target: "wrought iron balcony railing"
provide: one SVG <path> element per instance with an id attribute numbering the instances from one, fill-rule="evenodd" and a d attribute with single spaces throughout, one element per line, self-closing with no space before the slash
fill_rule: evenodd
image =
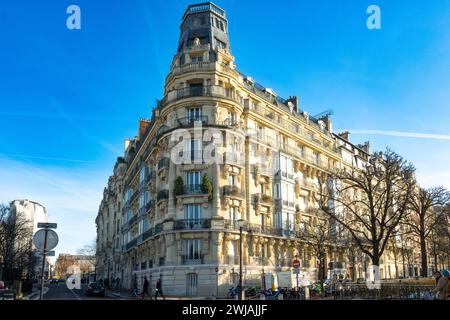
<path id="1" fill-rule="evenodd" d="M 228 185 L 223 187 L 223 195 L 226 196 L 234 196 L 243 197 L 243 194 L 240 188 L 236 186 Z"/>
<path id="2" fill-rule="evenodd" d="M 202 184 L 198 183 L 194 184 L 188 184 L 184 185 L 184 194 L 199 194 L 203 193 L 202 188 Z"/>
<path id="3" fill-rule="evenodd" d="M 185 219 L 183 220 L 179 220 L 175 221 L 174 226 L 174 230 L 190 230 L 203 229 L 207 229 L 211 227 L 211 220 L 209 219 Z"/>
<path id="4" fill-rule="evenodd" d="M 164 168 L 169 168 L 170 166 L 170 158 L 163 158 L 158 161 L 158 170 L 160 170 Z"/>
<path id="5" fill-rule="evenodd" d="M 160 190 L 157 194 L 157 200 L 158 202 L 164 200 L 168 200 L 169 196 L 169 190 Z"/>
<path id="6" fill-rule="evenodd" d="M 197 253 L 195 253 L 191 255 L 183 255 L 182 258 L 182 264 L 185 265 L 195 265 L 204 264 L 204 255 Z"/>
<path id="7" fill-rule="evenodd" d="M 178 126 L 184 127 L 188 127 L 196 125 L 195 124 L 200 122 L 203 125 L 207 125 L 208 123 L 208 117 L 206 116 L 198 116 L 194 117 L 186 117 L 177 119 Z"/>

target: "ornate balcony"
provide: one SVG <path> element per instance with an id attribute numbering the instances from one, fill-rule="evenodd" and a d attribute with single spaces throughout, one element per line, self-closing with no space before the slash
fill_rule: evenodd
<path id="1" fill-rule="evenodd" d="M 165 168 L 169 168 L 170 166 L 170 158 L 163 158 L 158 161 L 158 171 L 159 171 Z"/>
<path id="2" fill-rule="evenodd" d="M 193 256 L 189 256 L 185 255 L 182 256 L 182 264 L 185 265 L 197 265 L 204 264 L 204 255 L 200 254 L 194 254 Z"/>
<path id="3" fill-rule="evenodd" d="M 168 200 L 169 196 L 169 190 L 160 190 L 157 194 L 157 200 L 158 202 L 164 200 Z"/>
<path id="4" fill-rule="evenodd" d="M 206 116 L 200 116 L 196 117 L 186 117 L 177 119 L 178 126 L 183 127 L 191 127 L 195 125 L 195 124 L 199 122 L 203 125 L 207 125 L 208 123 L 208 117 Z"/>
<path id="5" fill-rule="evenodd" d="M 201 194 L 205 193 L 202 190 L 202 184 L 198 183 L 196 184 L 188 184 L 184 185 L 184 193 L 185 195 L 196 194 Z"/>
<path id="6" fill-rule="evenodd" d="M 207 229 L 211 227 L 211 219 L 186 219 L 184 220 L 179 220 L 175 221 L 174 226 L 174 230 L 190 230 Z"/>
<path id="7" fill-rule="evenodd" d="M 239 187 L 235 186 L 228 185 L 223 187 L 223 196 L 241 197 L 241 198 L 243 197 L 243 193 Z"/>

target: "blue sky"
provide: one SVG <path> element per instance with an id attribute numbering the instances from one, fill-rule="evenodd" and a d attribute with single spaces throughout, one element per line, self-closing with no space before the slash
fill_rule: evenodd
<path id="1" fill-rule="evenodd" d="M 136 136 L 138 119 L 149 116 L 156 99 L 162 97 L 164 80 L 177 46 L 181 17 L 190 1 L 171 0 L 159 1 L 132 0 L 128 1 L 114 0 L 2 1 L 0 8 L 0 120 L 0 203 L 19 198 L 28 198 L 46 205 L 52 221 L 59 222 L 60 243 L 56 252 L 74 252 L 95 238 L 95 217 L 102 194 L 116 157 L 123 154 L 124 138 Z M 370 140 L 375 151 L 389 146 L 416 165 L 419 181 L 423 186 L 443 185 L 450 189 L 450 127 L 450 1 L 384 1 L 342 0 L 290 1 L 223 0 L 215 2 L 227 11 L 232 51 L 239 69 L 284 97 L 299 95 L 301 109 L 313 114 L 332 108 L 335 131 L 350 130 L 352 140 L 359 143 Z M 81 7 L 82 30 L 71 31 L 66 28 L 66 9 L 71 3 Z M 382 30 L 366 29 L 366 9 L 371 4 L 379 5 L 382 15 Z"/>

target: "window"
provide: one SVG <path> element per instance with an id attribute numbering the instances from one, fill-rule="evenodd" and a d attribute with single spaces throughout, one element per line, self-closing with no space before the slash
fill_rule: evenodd
<path id="1" fill-rule="evenodd" d="M 146 191 L 142 193 L 141 194 L 139 198 L 139 208 L 144 208 L 148 202 L 149 198 L 149 193 L 150 192 Z"/>
<path id="2" fill-rule="evenodd" d="M 220 25 L 220 28 L 223 32 L 224 30 L 224 25 L 222 21 L 219 21 Z"/>
<path id="3" fill-rule="evenodd" d="M 313 159 L 314 163 L 319 164 L 320 162 L 320 158 L 319 153 L 318 153 L 314 151 L 313 154 Z"/>
<path id="4" fill-rule="evenodd" d="M 184 240 L 184 254 L 186 259 L 189 260 L 200 259 L 201 257 L 201 240 L 199 239 L 187 239 L 189 240 Z"/>
<path id="5" fill-rule="evenodd" d="M 274 218 L 275 226 L 276 228 L 280 228 L 282 227 L 281 212 L 277 212 L 274 214 Z"/>
<path id="6" fill-rule="evenodd" d="M 228 185 L 231 186 L 236 186 L 237 179 L 235 175 L 230 174 L 229 176 L 228 174 Z"/>
<path id="7" fill-rule="evenodd" d="M 304 212 L 306 209 L 306 201 L 305 197 L 301 196 L 300 198 L 299 196 L 299 207 L 300 211 Z"/>
<path id="8" fill-rule="evenodd" d="M 203 60 L 203 56 L 194 56 L 192 57 L 191 58 L 191 63 L 195 63 L 202 62 Z"/>
<path id="9" fill-rule="evenodd" d="M 194 191 L 198 189 L 200 187 L 201 183 L 201 172 L 199 171 L 190 171 L 186 172 L 186 177 L 185 182 L 186 180 L 186 186 L 188 189 L 188 191 Z"/>
<path id="10" fill-rule="evenodd" d="M 144 165 L 141 169 L 140 172 L 140 182 L 141 184 L 145 183 L 145 182 L 147 175 L 148 167 Z"/>
<path id="11" fill-rule="evenodd" d="M 129 187 L 126 191 L 125 196 L 125 202 L 129 201 L 131 198 L 133 192 Z"/>
<path id="12" fill-rule="evenodd" d="M 187 149 L 190 156 L 190 160 L 193 161 L 200 161 L 203 159 L 202 158 L 201 139 L 191 139 L 188 143 Z"/>
<path id="13" fill-rule="evenodd" d="M 185 219 L 188 220 L 193 220 L 200 219 L 202 218 L 202 214 L 201 205 L 197 204 L 187 204 L 189 205 L 185 205 Z"/>
<path id="14" fill-rule="evenodd" d="M 227 120 L 227 124 L 230 125 L 234 125 L 237 121 L 237 117 L 235 113 L 229 112 L 228 113 Z"/>
<path id="15" fill-rule="evenodd" d="M 227 47 L 225 43 L 216 38 L 217 47 L 221 49 L 226 49 Z"/>
<path id="16" fill-rule="evenodd" d="M 198 121 L 200 121 L 202 116 L 202 109 L 197 107 L 195 108 L 191 108 L 187 109 L 187 116 L 189 120 L 189 122 Z"/>
<path id="17" fill-rule="evenodd" d="M 231 206 L 229 208 L 229 220 L 233 221 L 234 223 L 238 218 L 238 214 L 237 207 Z"/>

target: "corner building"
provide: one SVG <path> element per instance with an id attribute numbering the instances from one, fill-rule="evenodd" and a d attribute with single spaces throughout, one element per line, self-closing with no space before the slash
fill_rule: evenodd
<path id="1" fill-rule="evenodd" d="M 162 279 L 163 290 L 166 295 L 185 296 L 226 296 L 227 290 L 239 282 L 239 241 L 241 224 L 243 229 L 242 246 L 244 285 L 263 286 L 263 275 L 290 271 L 293 257 L 297 254 L 302 263 L 302 271 L 309 272 L 311 279 L 317 278 L 317 262 L 299 236 L 301 230 L 314 224 L 315 194 L 318 190 L 319 179 L 325 180 L 328 172 L 343 164 L 342 150 L 347 145 L 346 136 L 332 134 L 332 123 L 328 113 L 315 119 L 300 109 L 297 97 L 281 98 L 274 91 L 259 84 L 236 69 L 230 47 L 226 12 L 210 2 L 188 7 L 182 19 L 178 48 L 165 81 L 164 96 L 156 105 L 150 120 L 140 119 L 138 137 L 126 141 L 125 155 L 122 161 L 127 165 L 123 180 L 124 205 L 117 209 L 117 217 L 121 222 L 122 257 L 114 260 L 121 263 L 120 273 L 125 288 L 131 288 L 134 282 L 141 286 L 144 276 L 148 277 L 152 290 L 158 278 Z M 327 258 L 327 265 L 332 263 L 345 270 L 345 248 L 330 248 Z M 367 159 L 369 145 L 351 146 L 361 160 Z M 102 250 L 102 261 L 115 258 L 104 256 L 106 251 Z M 363 277 L 360 266 L 355 276 Z M 105 197 L 115 198 L 105 191 Z M 102 204 L 102 217 L 106 214 Z"/>

